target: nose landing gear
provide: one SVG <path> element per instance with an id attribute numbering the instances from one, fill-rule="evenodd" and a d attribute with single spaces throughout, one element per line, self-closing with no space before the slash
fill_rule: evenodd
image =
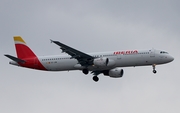
<path id="1" fill-rule="evenodd" d="M 153 70 L 153 73 L 156 74 L 158 72 L 155 70 Z"/>
<path id="2" fill-rule="evenodd" d="M 157 72 L 155 68 L 156 64 L 154 64 L 152 65 L 153 69 L 153 73 L 156 74 Z"/>

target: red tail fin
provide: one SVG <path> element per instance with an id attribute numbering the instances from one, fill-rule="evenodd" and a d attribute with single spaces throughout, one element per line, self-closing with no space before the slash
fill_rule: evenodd
<path id="1" fill-rule="evenodd" d="M 36 57 L 36 56 L 33 52 L 26 44 L 24 40 L 19 36 L 14 36 L 14 40 L 16 49 L 17 57 L 21 59 L 29 58 Z"/>

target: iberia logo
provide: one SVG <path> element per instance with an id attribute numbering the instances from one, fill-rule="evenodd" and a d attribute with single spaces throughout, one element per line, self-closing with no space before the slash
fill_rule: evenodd
<path id="1" fill-rule="evenodd" d="M 131 51 L 117 51 L 113 53 L 115 54 L 138 54 L 138 51 L 137 50 L 133 50 Z"/>

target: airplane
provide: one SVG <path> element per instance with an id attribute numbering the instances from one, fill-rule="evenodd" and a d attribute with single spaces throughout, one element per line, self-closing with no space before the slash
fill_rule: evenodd
<path id="1" fill-rule="evenodd" d="M 168 63 L 174 60 L 174 58 L 166 52 L 164 51 L 154 49 L 144 50 L 127 50 L 106 52 L 90 53 L 85 53 L 66 45 L 58 41 L 49 40 L 53 43 L 60 47 L 61 51 L 69 55 L 64 55 L 42 56 L 36 56 L 34 52 L 28 47 L 26 43 L 21 37 L 22 36 L 14 36 L 15 47 L 16 49 L 17 57 L 15 57 L 11 55 L 5 54 L 5 56 L 12 60 L 9 64 L 22 67 L 46 71 L 64 71 L 79 70 L 83 72 L 86 76 L 90 71 L 92 75 L 93 73 L 93 79 L 95 82 L 99 81 L 98 75 L 101 74 L 114 78 L 118 78 L 123 77 L 124 71 L 121 67 L 127 67 L 146 66 L 151 65 L 153 68 L 153 74 L 157 73 L 156 68 L 155 70 L 156 65 L 158 65 Z"/>

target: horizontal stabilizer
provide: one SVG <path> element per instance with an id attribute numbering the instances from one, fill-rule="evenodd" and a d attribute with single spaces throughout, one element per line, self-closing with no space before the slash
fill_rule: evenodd
<path id="1" fill-rule="evenodd" d="M 16 62 L 22 63 L 26 62 L 25 61 L 15 57 L 10 55 L 3 55 L 5 56 L 12 60 Z"/>

